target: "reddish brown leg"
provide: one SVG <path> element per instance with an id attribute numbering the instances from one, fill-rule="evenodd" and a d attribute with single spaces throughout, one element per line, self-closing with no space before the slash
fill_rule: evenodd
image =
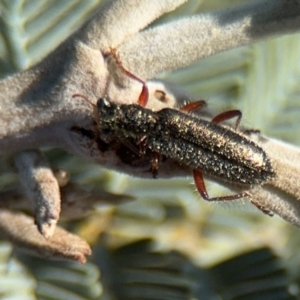
<path id="1" fill-rule="evenodd" d="M 158 173 L 159 163 L 159 161 L 161 156 L 158 152 L 154 152 L 154 150 L 151 154 L 151 162 L 150 171 L 152 174 L 154 179 L 155 178 L 156 178 Z M 139 151 L 141 155 L 145 155 L 146 154 L 147 144 L 147 136 L 144 136 L 137 144 L 139 145 L 140 149 L 140 151 Z"/>
<path id="2" fill-rule="evenodd" d="M 192 102 L 185 105 L 180 108 L 180 111 L 185 112 L 187 113 L 200 108 L 201 110 L 205 105 L 206 107 L 206 101 L 202 100 L 198 100 L 193 102 Z"/>
<path id="3" fill-rule="evenodd" d="M 200 170 L 195 169 L 194 171 L 193 169 L 193 174 L 196 187 L 198 191 L 205 200 L 210 201 L 229 201 L 234 200 L 248 196 L 248 194 L 249 193 L 245 192 L 238 194 L 227 196 L 215 197 L 211 198 L 208 196 L 202 174 Z"/>
<path id="4" fill-rule="evenodd" d="M 152 156 L 151 163 L 150 171 L 152 172 L 153 178 L 156 178 L 158 173 L 159 163 L 160 158 L 161 156 L 160 154 L 156 152 L 152 152 Z"/>
<path id="5" fill-rule="evenodd" d="M 141 153 L 137 147 L 132 143 L 124 138 L 120 137 L 119 138 L 119 139 L 123 145 L 124 145 L 134 153 L 139 156 L 141 156 Z"/>
<path id="6" fill-rule="evenodd" d="M 121 71 L 129 77 L 141 83 L 142 85 L 142 90 L 140 94 L 139 98 L 137 102 L 140 106 L 144 107 L 147 105 L 149 94 L 148 88 L 145 81 L 142 80 L 124 68 L 116 52 L 116 51 L 117 50 L 112 48 L 110 51 L 116 62 Z"/>
<path id="7" fill-rule="evenodd" d="M 237 129 L 240 123 L 242 115 L 242 112 L 239 110 L 228 110 L 230 111 L 226 111 L 222 113 L 221 113 L 213 118 L 211 122 L 217 124 L 235 117 L 237 117 L 236 126 L 235 124 L 235 129 Z"/>

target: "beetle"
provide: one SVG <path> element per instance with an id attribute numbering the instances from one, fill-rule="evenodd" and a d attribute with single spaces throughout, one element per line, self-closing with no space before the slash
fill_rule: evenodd
<path id="1" fill-rule="evenodd" d="M 179 109 L 165 108 L 158 111 L 153 111 L 146 108 L 149 93 L 145 82 L 125 69 L 122 65 L 114 49 L 111 49 L 111 54 L 115 59 L 122 72 L 131 78 L 138 81 L 142 84 L 142 91 L 136 104 L 116 104 L 105 97 L 98 99 L 95 111 L 97 130 L 101 140 L 108 144 L 115 142 L 126 147 L 139 156 L 143 156 L 146 152 L 151 154 L 151 170 L 153 177 L 157 176 L 159 161 L 160 157 L 170 158 L 185 166 L 192 168 L 195 184 L 199 192 L 204 199 L 210 201 L 220 201 L 233 200 L 248 196 L 247 192 L 226 196 L 212 198 L 208 196 L 203 178 L 202 171 L 210 175 L 224 180 L 230 183 L 246 185 L 260 185 L 274 178 L 276 174 L 269 158 L 262 148 L 237 130 L 242 114 L 239 110 L 232 110 L 226 111 L 214 117 L 211 121 L 189 114 L 192 111 L 205 105 L 205 101 L 201 100 L 190 103 Z M 219 124 L 233 117 L 237 117 L 235 129 Z M 73 96 L 80 96 L 89 102 L 84 96 L 77 94 Z M 262 207 L 256 206 L 265 212 Z"/>
<path id="2" fill-rule="evenodd" d="M 201 171 L 213 176 L 221 178 L 226 181 L 240 184 L 253 185 L 261 184 L 274 177 L 275 173 L 270 160 L 262 148 L 242 134 L 230 128 L 217 124 L 229 115 L 222 113 L 214 118 L 213 122 L 170 108 L 165 108 L 155 112 L 137 104 L 117 104 L 112 102 L 107 98 L 100 98 L 97 103 L 98 119 L 98 127 L 101 138 L 108 143 L 115 139 L 121 141 L 137 152 L 143 153 L 144 149 L 150 149 L 154 154 L 152 164 L 152 171 L 157 172 L 157 156 L 160 155 L 175 160 L 179 163 L 193 169 L 194 177 L 197 188 L 203 198 L 210 201 L 217 201 L 232 200 L 247 196 L 247 192 L 223 197 L 209 198 L 207 194 Z M 239 111 L 229 111 L 230 117 Z"/>

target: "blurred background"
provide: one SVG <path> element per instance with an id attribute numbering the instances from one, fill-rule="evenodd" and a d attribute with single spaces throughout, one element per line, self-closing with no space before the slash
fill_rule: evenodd
<path id="1" fill-rule="evenodd" d="M 99 205 L 93 213 L 78 221 L 61 223 L 69 230 L 88 240 L 94 251 L 86 265 L 68 262 L 49 261 L 22 253 L 6 241 L 0 241 L 0 299 L 159 299 L 163 300 L 178 299 L 227 299 L 253 300 L 260 299 L 300 299 L 299 285 L 300 279 L 300 231 L 280 218 L 266 216 L 245 200 L 228 203 L 206 203 L 196 191 L 191 177 L 166 180 L 144 180 L 109 171 L 58 149 L 43 149 L 53 168 L 65 169 L 69 174 L 70 180 L 88 190 L 119 194 L 123 197 L 132 196 L 134 200 L 118 205 Z M 161 79 L 174 83 L 194 95 L 196 99 L 205 99 L 216 112 L 234 108 L 243 111 L 243 124 L 251 128 L 257 128 L 266 135 L 299 145 L 300 93 L 300 43 L 299 34 L 293 34 L 225 52 L 202 60 L 176 72 L 161 74 Z M 33 65 L 45 57 L 98 10 L 105 1 L 97 0 L 0 0 L 0 75 L 1 79 Z M 152 25 L 169 21 L 176 18 L 251 2 L 247 0 L 190 0 L 174 12 L 164 16 Z M 0 189 L 4 190 L 18 184 L 18 179 L 8 166 L 7 157 L 0 159 Z M 229 193 L 225 189 L 206 182 L 210 196 Z"/>

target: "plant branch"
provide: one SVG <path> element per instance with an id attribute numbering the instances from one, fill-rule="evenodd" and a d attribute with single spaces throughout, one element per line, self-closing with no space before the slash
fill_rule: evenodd
<path id="1" fill-rule="evenodd" d="M 16 213 L 5 210 L 0 210 L 0 236 L 14 243 L 16 246 L 44 257 L 55 259 L 68 259 L 77 261 L 84 264 L 86 260 L 85 256 L 91 254 L 91 250 L 88 244 L 81 238 L 68 232 L 60 227 L 56 227 L 53 236 L 47 240 L 37 231 L 32 218 L 20 213 Z"/>
<path id="2" fill-rule="evenodd" d="M 113 148 L 103 150 L 97 140 L 97 120 L 92 103 L 107 93 L 112 101 L 122 103 L 137 103 L 142 86 L 139 82 L 124 75 L 121 71 L 119 60 L 127 70 L 142 79 L 151 78 L 166 70 L 174 70 L 185 66 L 196 60 L 222 51 L 252 43 L 275 35 L 298 30 L 300 26 L 300 1 L 270 0 L 237 7 L 209 14 L 205 14 L 172 22 L 138 33 L 142 29 L 163 14 L 174 9 L 185 1 L 131 0 L 112 1 L 86 25 L 62 44 L 51 54 L 37 65 L 0 82 L 0 121 L 0 154 L 13 154 L 24 150 L 49 146 L 61 148 L 108 168 L 117 170 L 140 177 L 152 177 L 149 167 L 149 159 L 141 159 L 139 164 L 130 164 Z M 290 146 L 268 138 L 253 135 L 249 136 L 263 148 L 274 163 L 277 174 L 275 179 L 263 186 L 253 187 L 250 191 L 251 201 L 284 218 L 288 221 L 300 227 L 299 192 L 297 178 L 300 171 L 299 150 Z M 67 245 L 60 238 L 64 235 L 72 241 L 75 238 L 56 228 L 52 237 L 47 241 L 35 231 L 33 220 L 20 214 L 14 214 L 4 210 L 0 215 L 0 228 L 8 238 L 25 247 L 30 248 L 32 244 L 37 243 L 37 249 L 44 249 L 53 256 L 60 242 L 63 250 Z M 148 82 L 149 92 L 148 107 L 154 110 L 167 106 L 176 107 L 183 99 L 188 100 L 189 96 L 158 82 Z M 191 170 L 168 158 L 160 164 L 158 178 L 191 175 Z M 79 240 L 75 241 L 81 250 L 74 249 L 64 257 L 71 257 L 84 262 L 84 253 L 89 254 L 89 248 Z M 111 48 L 117 48 L 118 60 L 110 54 Z M 24 240 L 20 233 L 34 237 L 34 241 Z M 206 117 L 210 115 L 209 109 L 204 109 L 200 115 Z M 89 102 L 79 97 L 73 98 L 74 94 L 80 94 L 89 99 Z M 31 187 L 42 183 L 35 180 L 30 182 Z M 58 194 L 58 182 L 53 181 L 53 185 Z M 36 200 L 36 196 L 29 192 L 28 196 Z M 213 179 L 228 186 L 228 182 L 222 182 L 217 178 Z M 33 163 L 26 170 L 34 170 Z M 162 100 L 159 95 L 166 93 Z M 21 180 L 25 184 L 27 179 Z"/>
<path id="3" fill-rule="evenodd" d="M 163 1 L 155 0 L 148 1 L 132 0 L 120 0 L 118 1 L 109 1 L 105 7 L 89 22 L 78 31 L 74 38 L 79 40 L 94 50 L 101 50 L 102 53 L 109 54 L 111 48 L 116 48 L 127 40 L 131 36 L 143 29 L 160 16 L 173 10 L 188 0 L 167 0 Z"/>
<path id="4" fill-rule="evenodd" d="M 118 48 L 118 54 L 125 67 L 138 76 L 145 79 L 152 78 L 163 71 L 170 70 L 175 70 L 189 65 L 194 61 L 198 59 L 213 55 L 219 52 L 254 43 L 273 36 L 291 32 L 299 31 L 300 25 L 300 1 L 294 1 L 268 0 L 266 1 L 260 1 L 214 12 L 181 19 L 146 30 L 133 36 Z"/>
<path id="5" fill-rule="evenodd" d="M 39 151 L 23 151 L 15 157 L 15 164 L 18 170 L 20 180 L 28 197 L 33 203 L 35 218 L 35 223 L 37 226 L 40 233 L 47 239 L 52 236 L 60 215 L 61 205 L 60 191 L 58 183 L 45 157 Z"/>

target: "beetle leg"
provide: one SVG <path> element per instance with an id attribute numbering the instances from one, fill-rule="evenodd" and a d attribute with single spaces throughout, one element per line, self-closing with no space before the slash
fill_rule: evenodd
<path id="1" fill-rule="evenodd" d="M 157 177 L 159 165 L 159 161 L 161 156 L 158 152 L 152 152 L 152 156 L 151 163 L 150 172 L 151 170 L 154 180 Z"/>
<path id="2" fill-rule="evenodd" d="M 211 122 L 217 124 L 235 117 L 237 117 L 236 126 L 235 124 L 235 129 L 237 129 L 240 123 L 242 116 L 242 112 L 239 110 L 230 110 L 219 114 L 213 118 Z"/>
<path id="3" fill-rule="evenodd" d="M 158 152 L 152 151 L 151 154 L 151 162 L 150 171 L 152 174 L 154 179 L 155 178 L 156 178 L 158 173 L 159 165 L 159 161 L 161 156 Z M 147 136 L 143 136 L 138 143 L 140 150 L 140 154 L 144 155 L 146 154 L 147 146 Z"/>
<path id="4" fill-rule="evenodd" d="M 197 109 L 201 109 L 207 105 L 206 101 L 202 100 L 198 100 L 193 102 L 183 105 L 185 106 L 180 107 L 180 111 L 188 113 L 192 111 Z"/>
<path id="5" fill-rule="evenodd" d="M 140 106 L 145 107 L 146 107 L 148 101 L 149 95 L 148 87 L 147 86 L 146 82 L 136 76 L 124 68 L 119 57 L 118 56 L 115 49 L 112 48 L 110 51 L 111 55 L 113 56 L 118 66 L 123 73 L 132 79 L 133 79 L 141 83 L 142 85 L 142 90 L 139 96 L 139 98 L 137 102 Z"/>
<path id="6" fill-rule="evenodd" d="M 202 174 L 200 170 L 194 169 L 193 172 L 194 179 L 196 187 L 198 191 L 202 197 L 203 198 L 208 201 L 229 201 L 238 199 L 249 196 L 247 192 L 245 192 L 233 195 L 217 197 L 210 198 L 207 193 L 205 185 Z"/>

